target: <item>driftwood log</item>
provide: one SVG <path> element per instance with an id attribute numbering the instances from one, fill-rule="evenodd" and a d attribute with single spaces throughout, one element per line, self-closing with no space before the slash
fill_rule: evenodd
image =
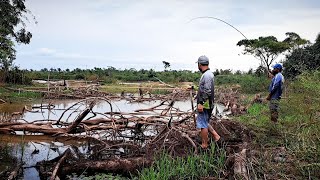
<path id="1" fill-rule="evenodd" d="M 107 171 L 121 174 L 136 173 L 136 171 L 144 167 L 149 167 L 153 161 L 144 157 L 136 157 L 132 158 L 128 158 L 114 159 L 99 161 L 91 161 L 81 162 L 70 165 L 64 165 L 61 174 L 69 174 L 74 172 L 78 172 L 84 169 L 86 169 L 86 171 L 95 171 L 93 172 L 100 171 Z"/>

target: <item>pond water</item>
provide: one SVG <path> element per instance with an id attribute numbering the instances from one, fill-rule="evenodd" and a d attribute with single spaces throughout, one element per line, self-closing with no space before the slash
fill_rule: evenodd
<path id="1" fill-rule="evenodd" d="M 17 158 L 19 162 L 23 162 L 23 179 L 40 179 L 38 172 L 35 167 L 36 163 L 45 160 L 50 160 L 60 155 L 69 147 L 84 154 L 88 154 L 90 150 L 90 146 L 89 142 L 85 140 L 69 141 L 57 141 L 56 139 L 46 136 L 41 135 L 33 136 L 24 136 L 22 135 L 18 136 L 0 135 L 0 140 L 1 144 L 9 147 L 12 156 Z M 49 103 L 54 105 L 54 110 L 42 109 L 36 108 L 32 110 L 37 110 L 40 112 L 26 112 L 12 116 L 12 113 L 19 112 L 26 106 L 30 109 L 33 107 L 38 107 L 42 105 L 48 105 L 48 102 L 39 102 L 23 104 L 0 104 L 0 122 L 16 121 L 17 120 L 22 119 L 28 122 L 45 119 L 56 120 L 60 118 L 65 109 L 75 104 L 78 100 L 56 100 Z M 161 101 L 154 101 L 139 103 L 130 103 L 124 100 L 112 101 L 113 112 L 133 112 L 138 109 L 143 109 L 158 105 Z M 63 121 L 73 121 L 76 117 L 85 107 L 86 102 L 82 102 L 85 104 L 81 106 L 75 106 L 71 111 L 75 113 L 67 113 L 62 117 Z M 103 113 L 111 111 L 110 105 L 105 101 L 99 101 L 92 110 L 95 112 Z M 191 111 L 191 105 L 190 101 L 176 101 L 173 107 L 183 111 Z M 223 111 L 224 107 L 220 104 L 216 104 L 216 108 L 219 115 L 223 115 Z M 16 132 L 19 134 L 23 134 L 23 132 Z M 98 115 L 95 117 L 100 117 L 103 115 Z"/>

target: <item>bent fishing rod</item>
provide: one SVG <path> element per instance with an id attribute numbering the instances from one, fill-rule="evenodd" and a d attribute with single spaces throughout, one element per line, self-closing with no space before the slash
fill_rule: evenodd
<path id="1" fill-rule="evenodd" d="M 188 23 L 190 23 L 195 20 L 200 19 L 211 19 L 219 21 L 231 27 L 238 32 L 252 45 L 253 45 L 252 43 L 241 31 L 231 24 L 219 18 L 214 17 L 210 16 L 202 16 L 194 18 L 187 22 Z M 270 69 L 269 71 L 268 67 L 263 66 L 266 70 L 269 74 L 270 73 Z M 258 59 L 258 58 L 254 56 L 257 59 L 261 61 L 261 66 L 262 64 L 262 59 L 260 55 L 259 54 L 260 59 Z M 258 50 L 261 55 L 263 53 L 258 49 L 256 50 Z"/>

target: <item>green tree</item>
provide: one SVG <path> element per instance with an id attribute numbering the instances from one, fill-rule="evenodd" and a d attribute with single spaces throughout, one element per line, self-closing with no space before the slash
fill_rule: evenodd
<path id="1" fill-rule="evenodd" d="M 46 68 L 44 68 L 39 71 L 43 72 L 47 72 L 49 70 Z"/>
<path id="2" fill-rule="evenodd" d="M 165 70 L 168 70 L 166 69 L 170 67 L 170 63 L 166 61 L 162 61 L 162 62 L 164 65 Z"/>
<path id="3" fill-rule="evenodd" d="M 244 39 L 242 40 L 237 43 L 238 46 L 244 46 L 244 50 L 243 54 L 249 54 L 254 56 L 258 59 L 261 60 L 262 65 L 266 67 L 268 69 L 270 69 L 270 66 L 277 57 L 282 53 L 290 48 L 288 44 L 288 43 L 283 42 L 279 42 L 276 37 L 272 36 L 269 36 L 265 37 L 260 37 L 257 39 L 250 39 L 252 40 Z"/>
<path id="4" fill-rule="evenodd" d="M 232 74 L 232 70 L 230 69 L 226 69 L 224 70 L 220 69 L 220 75 L 231 75 Z"/>
<path id="5" fill-rule="evenodd" d="M 19 44 L 29 44 L 32 34 L 26 30 L 26 25 L 24 21 L 29 19 L 25 16 L 31 11 L 28 11 L 25 5 L 25 0 L 1 0 L 0 3 L 0 68 L 4 71 L 6 76 L 9 69 L 12 65 L 14 60 L 16 57 L 16 51 L 14 46 L 14 42 L 17 42 Z"/>
<path id="6" fill-rule="evenodd" d="M 315 44 L 304 47 L 300 47 L 296 49 L 294 49 L 291 53 L 287 55 L 285 60 L 283 64 L 285 68 L 284 67 L 284 72 L 285 76 L 289 78 L 293 78 L 300 74 L 301 74 L 306 71 L 310 71 L 320 69 L 320 34 L 319 34 L 316 39 Z"/>
<path id="7" fill-rule="evenodd" d="M 286 34 L 287 38 L 282 42 L 288 43 L 292 49 L 293 50 L 298 48 L 302 46 L 302 47 L 306 45 L 309 45 L 310 43 L 311 42 L 305 39 L 302 39 L 297 33 L 291 32 L 287 32 Z"/>
<path id="8" fill-rule="evenodd" d="M 241 75 L 243 73 L 239 70 L 238 70 L 234 73 L 237 75 Z"/>
<path id="9" fill-rule="evenodd" d="M 261 65 L 265 67 L 265 68 L 269 70 L 271 65 L 279 55 L 287 51 L 288 50 L 295 48 L 308 43 L 308 41 L 304 39 L 300 38 L 301 37 L 297 34 L 293 32 L 289 32 L 287 33 L 286 34 L 287 38 L 286 39 L 282 41 L 278 41 L 276 37 L 272 36 L 262 37 L 257 38 L 259 39 L 245 39 L 241 40 L 236 44 L 239 46 L 244 46 L 244 50 L 243 54 L 248 54 L 252 55 L 261 61 Z"/>
<path id="10" fill-rule="evenodd" d="M 219 75 L 220 73 L 218 69 L 216 69 L 214 73 L 215 76 Z"/>
<path id="11" fill-rule="evenodd" d="M 152 78 L 156 77 L 156 72 L 152 69 L 150 69 L 148 73 L 148 78 Z"/>

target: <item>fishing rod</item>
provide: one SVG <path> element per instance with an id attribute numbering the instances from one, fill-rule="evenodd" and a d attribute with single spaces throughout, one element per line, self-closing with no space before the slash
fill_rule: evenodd
<path id="1" fill-rule="evenodd" d="M 231 27 L 238 32 L 252 45 L 253 45 L 252 43 L 241 31 L 231 24 L 219 18 L 214 17 L 210 16 L 202 16 L 194 18 L 187 22 L 188 23 L 190 23 L 195 20 L 200 19 L 212 19 L 217 20 L 225 24 L 226 24 Z M 260 59 L 258 59 L 258 58 L 254 56 L 257 59 L 261 61 L 261 64 L 264 64 L 262 63 L 262 59 L 261 57 L 262 53 L 258 48 L 257 50 L 259 51 L 260 55 L 259 54 Z M 263 66 L 266 70 L 269 74 L 270 73 L 270 69 L 269 71 L 268 67 Z"/>
<path id="2" fill-rule="evenodd" d="M 197 17 L 192 19 L 187 23 L 189 23 L 195 20 L 200 19 L 214 19 L 224 23 L 228 25 L 240 33 L 245 39 L 249 40 L 241 31 L 229 23 L 221 19 L 215 17 L 207 16 L 200 16 L 202 17 Z"/>

